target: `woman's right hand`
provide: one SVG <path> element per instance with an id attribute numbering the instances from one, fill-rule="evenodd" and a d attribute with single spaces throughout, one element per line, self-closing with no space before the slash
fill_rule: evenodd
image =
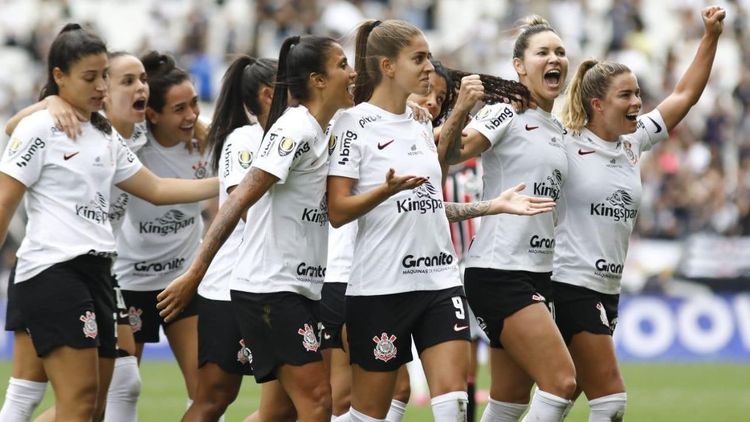
<path id="1" fill-rule="evenodd" d="M 386 174 L 385 181 L 385 187 L 390 197 L 391 196 L 401 191 L 415 188 L 427 182 L 428 178 L 410 175 L 402 176 L 396 176 L 395 171 L 392 167 Z"/>
<path id="2" fill-rule="evenodd" d="M 56 127 L 64 132 L 70 139 L 76 139 L 82 132 L 81 126 L 80 122 L 86 120 L 86 116 L 81 116 L 79 112 L 75 110 L 72 106 L 57 95 L 52 95 L 44 98 L 44 102 L 49 113 L 52 117 Z"/>

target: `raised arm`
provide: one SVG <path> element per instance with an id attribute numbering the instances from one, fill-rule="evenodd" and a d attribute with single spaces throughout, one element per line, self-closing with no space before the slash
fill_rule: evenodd
<path id="1" fill-rule="evenodd" d="M 119 188 L 155 205 L 161 205 L 196 202 L 217 196 L 219 191 L 219 183 L 216 177 L 198 180 L 170 178 L 162 178 L 157 176 L 144 166 L 139 171 L 129 178 L 117 184 Z"/>
<path id="2" fill-rule="evenodd" d="M 462 162 L 461 157 L 462 138 L 461 133 L 466 123 L 469 116 L 469 112 L 484 95 L 484 87 L 480 79 L 479 75 L 470 75 L 462 78 L 459 92 L 456 104 L 444 124 L 440 132 L 438 147 L 438 157 L 441 164 L 456 164 Z"/>
<path id="3" fill-rule="evenodd" d="M 216 254 L 229 236 L 243 214 L 265 194 L 279 179 L 275 176 L 256 167 L 252 167 L 245 176 L 237 188 L 233 190 L 219 210 L 205 235 L 197 256 L 185 273 L 171 282 L 167 288 L 156 297 L 159 301 L 156 307 L 160 309 L 160 314 L 166 321 L 170 321 L 180 314 L 194 294 L 199 284 Z"/>
<path id="4" fill-rule="evenodd" d="M 711 6 L 702 10 L 701 16 L 703 20 L 705 31 L 693 60 L 675 87 L 672 93 L 657 106 L 667 126 L 667 130 L 671 130 L 683 119 L 690 109 L 699 99 L 708 81 L 718 45 L 718 41 L 723 29 L 723 23 L 726 13 L 723 8 L 716 6 Z"/>
<path id="5" fill-rule="evenodd" d="M 530 216 L 552 211 L 555 207 L 555 203 L 552 198 L 542 197 L 532 197 L 518 193 L 526 188 L 526 184 L 522 183 L 514 187 L 506 190 L 497 197 L 491 200 L 468 203 L 455 203 L 449 202 L 445 203 L 445 210 L 447 218 L 451 222 L 456 222 L 481 216 L 499 214 L 503 213 Z"/>

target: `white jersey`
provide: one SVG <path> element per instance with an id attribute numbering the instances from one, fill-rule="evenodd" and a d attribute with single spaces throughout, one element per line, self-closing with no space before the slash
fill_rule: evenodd
<path id="1" fill-rule="evenodd" d="M 343 226 L 338 228 L 329 227 L 327 268 L 324 282 L 339 282 L 348 283 L 350 278 L 352 261 L 357 233 L 357 221 L 353 221 Z"/>
<path id="2" fill-rule="evenodd" d="M 113 268 L 122 290 L 149 291 L 164 289 L 175 277 L 180 275 L 189 267 L 199 247 L 203 230 L 202 207 L 200 203 L 181 204 L 157 206 L 138 198 L 129 199 L 128 207 L 117 242 L 118 255 Z M 139 151 L 137 155 L 145 166 L 158 176 L 167 178 L 200 179 L 207 177 L 207 162 L 204 156 L 189 152 L 183 142 L 168 148 L 160 145 L 148 132 L 148 141 Z"/>
<path id="3" fill-rule="evenodd" d="M 269 293 L 285 291 L 297 293 L 313 300 L 319 300 L 325 274 L 328 227 L 326 192 L 326 180 L 329 156 L 329 147 L 324 131 L 305 106 L 301 105 L 287 109 L 284 113 L 266 133 L 253 166 L 277 177 L 279 181 L 271 187 L 267 193 L 248 210 L 242 245 L 230 285 L 231 289 L 254 293 Z"/>
<path id="4" fill-rule="evenodd" d="M 566 150 L 569 162 L 568 179 L 563 188 L 562 200 L 557 205 L 559 216 L 555 234 L 557 243 L 555 253 L 552 280 L 583 287 L 605 294 L 616 294 L 620 292 L 620 282 L 631 235 L 640 205 L 642 190 L 639 159 L 642 152 L 647 151 L 658 142 L 668 137 L 666 125 L 657 109 L 639 118 L 637 130 L 631 134 L 621 136 L 617 142 L 606 142 L 584 128 L 580 135 L 569 135 Z"/>
<path id="5" fill-rule="evenodd" d="M 130 197 L 130 195 L 117 187 L 113 185 L 110 197 L 111 197 L 109 212 L 110 222 L 114 236 L 117 237 L 120 231 Z M 126 139 L 117 134 L 129 148 L 132 152 L 137 153 L 140 149 L 147 141 L 147 129 L 145 121 L 135 125 L 134 130 L 130 138 Z"/>
<path id="6" fill-rule="evenodd" d="M 539 197 L 550 197 L 558 200 L 567 172 L 567 162 L 563 143 L 564 128 L 556 118 L 540 109 L 530 109 L 521 114 L 516 113 L 511 106 L 504 104 L 486 105 L 466 127 L 475 129 L 489 140 L 491 147 L 481 154 L 483 188 L 482 199 L 489 200 L 498 196 L 504 191 L 522 182 L 528 184 L 523 194 Z M 482 217 L 482 222 L 465 260 L 466 267 L 471 267 L 538 272 L 552 272 L 554 244 L 554 216 L 551 212 L 534 216 L 523 216 L 504 214 Z"/>
<path id="7" fill-rule="evenodd" d="M 390 197 L 359 218 L 351 272 L 346 294 L 350 296 L 382 295 L 422 290 L 439 290 L 461 285 L 457 264 L 450 237 L 449 224 L 445 214 L 440 169 L 431 124 L 422 124 L 414 120 L 410 111 L 396 115 L 368 103 L 362 103 L 342 113 L 333 127 L 334 152 L 331 158 L 329 175 L 356 179 L 352 194 L 362 194 L 381 186 L 389 169 L 393 168 L 396 174 L 429 177 L 429 181 L 417 188 L 400 192 Z"/>
<path id="8" fill-rule="evenodd" d="M 228 189 L 238 185 L 246 174 L 258 152 L 263 136 L 263 129 L 258 123 L 237 128 L 228 135 L 224 144 L 218 168 L 218 175 L 220 184 L 219 201 L 219 207 L 225 202 L 228 196 Z M 240 250 L 245 223 L 240 220 L 226 241 L 219 250 L 211 263 L 198 288 L 198 294 L 208 299 L 230 301 L 230 282 L 233 270 L 237 262 L 237 251 Z"/>
<path id="9" fill-rule="evenodd" d="M 75 141 L 67 137 L 64 132 L 57 129 L 52 118 L 45 109 L 27 116 L 18 125 L 0 161 L 0 171 L 14 178 L 26 186 L 25 205 L 28 215 L 26 234 L 17 253 L 18 259 L 15 280 L 16 284 L 25 281 L 53 265 L 84 254 L 113 255 L 116 249 L 109 220 L 110 191 L 113 184 L 119 183 L 134 175 L 141 167 L 139 160 L 115 135 L 105 135 L 87 122 L 81 124 L 82 132 Z"/>

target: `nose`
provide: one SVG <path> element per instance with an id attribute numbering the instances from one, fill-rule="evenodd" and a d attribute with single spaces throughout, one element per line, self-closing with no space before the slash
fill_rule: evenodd
<path id="1" fill-rule="evenodd" d="M 426 60 L 427 64 L 425 68 L 425 71 L 429 72 L 433 72 L 435 69 L 434 65 L 432 64 L 431 60 Z"/>

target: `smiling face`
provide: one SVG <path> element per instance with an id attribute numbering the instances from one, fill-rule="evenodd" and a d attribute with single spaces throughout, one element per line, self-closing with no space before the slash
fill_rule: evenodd
<path id="1" fill-rule="evenodd" d="M 530 36 L 528 42 L 528 47 L 524 50 L 522 58 L 513 58 L 513 64 L 519 76 L 519 81 L 528 88 L 535 102 L 544 110 L 550 111 L 555 100 L 562 91 L 564 82 L 566 78 L 569 64 L 565 49 L 561 39 L 557 34 L 551 31 L 543 31 Z"/>
<path id="2" fill-rule="evenodd" d="M 591 100 L 592 109 L 594 113 L 592 120 L 601 118 L 601 126 L 605 128 L 609 135 L 613 138 L 624 134 L 633 133 L 637 127 L 637 117 L 642 105 L 640 94 L 640 90 L 636 76 L 632 72 L 627 72 L 612 77 L 611 82 L 603 99 L 595 98 Z"/>
<path id="3" fill-rule="evenodd" d="M 86 55 L 73 64 L 65 74 L 60 68 L 53 68 L 53 75 L 59 90 L 59 95 L 81 113 L 86 116 L 98 111 L 102 108 L 104 98 L 107 92 L 108 59 L 106 53 Z"/>
<path id="4" fill-rule="evenodd" d="M 410 43 L 403 47 L 399 52 L 389 71 L 391 74 L 396 84 L 406 92 L 412 94 L 427 95 L 430 85 L 430 74 L 434 72 L 434 67 L 429 59 L 430 57 L 429 46 L 424 36 L 420 34 L 413 37 Z"/>
<path id="5" fill-rule="evenodd" d="M 170 144 L 178 142 L 190 142 L 194 136 L 195 123 L 199 115 L 198 98 L 193 84 L 187 79 L 182 82 L 172 86 L 168 89 L 165 95 L 165 104 L 160 113 L 150 108 L 147 108 L 147 115 L 149 120 L 152 125 L 152 131 L 157 140 Z"/>
<path id="6" fill-rule="evenodd" d="M 332 105 L 338 108 L 348 108 L 354 105 L 353 91 L 356 74 L 354 70 L 349 64 L 346 56 L 342 48 L 339 44 L 335 43 L 329 48 L 325 67 L 326 89 L 326 98 L 332 102 Z"/>
<path id="7" fill-rule="evenodd" d="M 438 116 L 447 97 L 447 83 L 445 79 L 436 72 L 431 72 L 429 76 L 429 81 L 430 83 L 427 95 L 411 94 L 407 100 L 415 102 L 418 105 L 425 108 L 430 112 L 432 119 L 434 119 Z"/>
<path id="8" fill-rule="evenodd" d="M 105 102 L 108 117 L 129 123 L 138 123 L 144 120 L 146 113 L 146 108 L 149 92 L 146 73 L 143 65 L 138 58 L 128 55 L 123 55 L 113 58 L 110 63 L 109 84 L 109 90 Z"/>

